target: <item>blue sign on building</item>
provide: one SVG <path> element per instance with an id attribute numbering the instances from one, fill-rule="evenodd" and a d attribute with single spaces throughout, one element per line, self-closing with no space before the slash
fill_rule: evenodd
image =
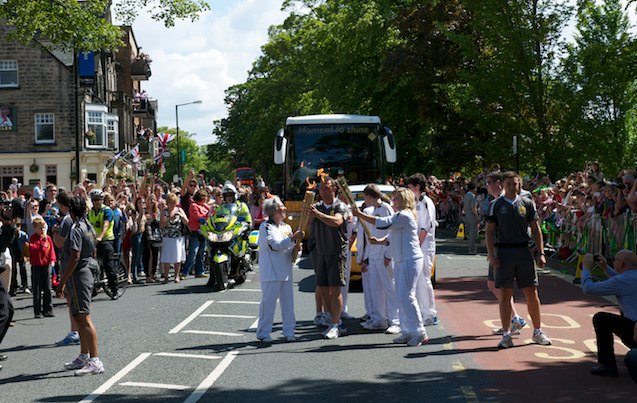
<path id="1" fill-rule="evenodd" d="M 81 85 L 86 86 L 91 86 L 95 84 L 95 54 L 92 52 L 88 52 L 82 51 L 78 53 L 78 65 L 80 81 Z"/>

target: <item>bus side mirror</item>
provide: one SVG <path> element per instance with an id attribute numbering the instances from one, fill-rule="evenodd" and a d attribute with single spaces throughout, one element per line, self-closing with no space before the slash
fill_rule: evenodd
<path id="1" fill-rule="evenodd" d="M 287 151 L 287 140 L 283 129 L 280 129 L 277 133 L 275 140 L 274 149 L 274 162 L 279 165 L 285 163 Z"/>
<path id="2" fill-rule="evenodd" d="M 383 141 L 385 154 L 386 162 L 391 163 L 395 163 L 397 160 L 397 155 L 395 139 L 393 133 L 390 128 L 384 126 L 383 131 Z"/>

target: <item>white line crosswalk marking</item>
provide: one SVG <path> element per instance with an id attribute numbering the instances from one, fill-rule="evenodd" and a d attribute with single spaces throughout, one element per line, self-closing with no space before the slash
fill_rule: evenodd
<path id="1" fill-rule="evenodd" d="M 221 359 L 222 357 L 221 356 L 205 355 L 192 354 L 178 353 L 174 353 L 162 352 L 160 353 L 155 353 L 152 355 L 157 356 L 167 357 L 190 358 L 201 359 L 214 360 Z"/>
<path id="2" fill-rule="evenodd" d="M 239 353 L 238 351 L 230 351 L 225 357 L 222 361 L 201 383 L 190 396 L 186 399 L 184 403 L 196 403 L 202 398 L 205 393 L 223 373 L 229 366 Z"/>
<path id="3" fill-rule="evenodd" d="M 189 386 L 170 384 L 155 383 L 139 382 L 124 382 L 119 384 L 121 386 L 129 386 L 138 387 L 155 388 L 159 389 L 178 390 L 186 390 L 190 388 Z"/>
<path id="4" fill-rule="evenodd" d="M 215 314 L 202 314 L 199 316 L 204 317 L 225 318 L 247 319 L 253 319 L 257 318 L 257 316 L 247 315 L 235 315 Z"/>
<path id="5" fill-rule="evenodd" d="M 196 334 L 213 335 L 228 336 L 239 337 L 244 336 L 243 334 L 224 332 L 209 331 L 191 330 L 187 330 L 182 332 L 183 333 Z"/>

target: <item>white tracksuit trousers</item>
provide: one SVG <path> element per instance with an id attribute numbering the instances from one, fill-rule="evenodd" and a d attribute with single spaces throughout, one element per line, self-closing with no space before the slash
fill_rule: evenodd
<path id="1" fill-rule="evenodd" d="M 281 315 L 283 324 L 282 331 L 284 337 L 294 336 L 295 321 L 293 297 L 293 284 L 291 280 L 289 281 L 269 281 L 261 282 L 261 288 L 262 292 L 261 301 L 259 308 L 259 316 L 256 336 L 259 340 L 270 336 L 272 329 L 277 299 L 280 301 Z"/>
<path id="2" fill-rule="evenodd" d="M 395 278 L 396 292 L 399 308 L 400 325 L 402 334 L 408 336 L 412 336 L 427 335 L 418 301 L 416 297 L 416 293 L 419 277 L 422 275 L 423 261 L 422 257 L 414 260 L 410 259 L 395 263 Z"/>
<path id="3" fill-rule="evenodd" d="M 384 263 L 384 258 L 370 258 L 368 270 L 369 274 L 369 293 L 371 300 L 372 310 L 370 314 L 373 322 L 377 324 L 398 325 L 399 321 L 398 306 L 394 281 L 393 263 L 386 267 Z"/>
<path id="4" fill-rule="evenodd" d="M 422 274 L 418 280 L 417 291 L 417 298 L 420 308 L 423 320 L 432 319 L 437 316 L 437 311 L 435 306 L 434 291 L 431 278 L 435 254 L 435 250 L 433 251 L 424 251 L 424 260 Z"/>

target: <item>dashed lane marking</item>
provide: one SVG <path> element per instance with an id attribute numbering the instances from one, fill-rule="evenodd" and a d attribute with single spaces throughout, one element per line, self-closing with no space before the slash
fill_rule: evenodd
<path id="1" fill-rule="evenodd" d="M 182 385 L 168 384 L 158 383 L 136 382 L 125 382 L 118 384 L 121 386 L 130 386 L 135 387 L 154 388 L 159 389 L 178 390 L 182 390 L 180 391 L 186 390 L 191 388 L 188 386 Z"/>
<path id="2" fill-rule="evenodd" d="M 209 331 L 191 330 L 187 330 L 182 332 L 183 333 L 196 334 L 213 335 L 226 336 L 236 337 L 240 337 L 244 336 L 243 334 L 224 332 Z"/>
<path id="3" fill-rule="evenodd" d="M 198 316 L 213 303 L 216 301 L 212 300 L 211 300 L 206 302 L 196 310 L 188 317 L 174 328 L 169 331 L 169 334 L 176 334 Z"/>
<path id="4" fill-rule="evenodd" d="M 184 403 L 196 403 L 202 398 L 205 393 L 223 373 L 229 366 L 239 353 L 238 351 L 232 351 L 227 354 L 219 365 L 200 383 L 192 394 L 186 399 Z"/>
<path id="5" fill-rule="evenodd" d="M 167 357 L 190 358 L 201 359 L 214 360 L 221 359 L 222 357 L 221 356 L 207 355 L 194 354 L 176 353 L 161 352 L 159 353 L 155 353 L 152 355 L 157 356 Z"/>
<path id="6" fill-rule="evenodd" d="M 106 382 L 99 387 L 89 395 L 79 402 L 81 403 L 88 403 L 93 401 L 103 394 L 112 386 L 120 380 L 153 353 L 142 353 L 134 360 L 117 373 Z"/>
<path id="7" fill-rule="evenodd" d="M 225 318 L 247 319 L 253 319 L 257 318 L 257 316 L 249 315 L 235 315 L 215 314 L 202 314 L 199 316 L 204 317 Z"/>

